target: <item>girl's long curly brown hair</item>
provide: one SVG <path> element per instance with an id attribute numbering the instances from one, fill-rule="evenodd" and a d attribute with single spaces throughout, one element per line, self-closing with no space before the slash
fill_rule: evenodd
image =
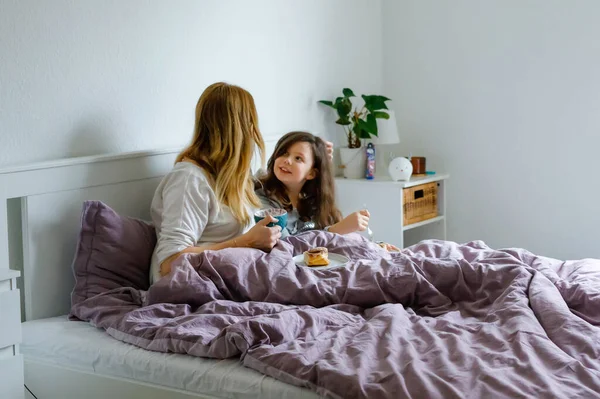
<path id="1" fill-rule="evenodd" d="M 276 159 L 285 154 L 292 145 L 298 142 L 304 142 L 309 143 L 312 149 L 314 160 L 313 167 L 316 173 L 316 178 L 306 181 L 301 190 L 297 208 L 301 221 L 313 221 L 318 229 L 335 224 L 342 219 L 342 215 L 335 203 L 335 185 L 332 164 L 328 157 L 325 143 L 322 139 L 310 133 L 301 131 L 295 131 L 286 134 L 278 141 L 273 154 L 268 161 L 267 174 L 258 180 L 257 187 L 262 188 L 268 197 L 278 200 L 288 211 L 292 211 L 292 205 L 283 183 L 278 180 L 274 173 L 274 164 Z"/>

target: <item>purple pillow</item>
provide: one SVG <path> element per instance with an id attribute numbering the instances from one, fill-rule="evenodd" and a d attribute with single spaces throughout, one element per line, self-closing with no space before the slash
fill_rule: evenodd
<path id="1" fill-rule="evenodd" d="M 75 278 L 75 285 L 71 295 L 71 305 L 73 306 L 95 295 L 120 287 L 130 287 L 146 291 L 149 287 L 149 271 L 151 258 L 156 242 L 155 230 L 153 226 L 141 220 L 120 215 L 101 201 L 84 201 L 81 219 L 81 224 L 75 256 L 73 263 L 73 271 Z"/>

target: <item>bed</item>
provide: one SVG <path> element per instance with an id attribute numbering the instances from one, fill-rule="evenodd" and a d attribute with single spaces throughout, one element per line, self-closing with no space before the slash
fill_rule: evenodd
<path id="1" fill-rule="evenodd" d="M 26 322 L 23 326 L 23 343 L 20 351 L 25 355 L 28 387 L 40 398 L 58 397 L 73 398 L 96 397 L 134 398 L 141 397 L 156 397 L 160 393 L 163 397 L 288 398 L 317 397 L 294 386 L 266 377 L 255 371 L 241 366 L 237 359 L 213 360 L 173 353 L 167 354 L 145 350 L 116 340 L 100 329 L 93 327 L 89 323 L 69 321 L 65 315 Z M 73 377 L 77 376 L 77 385 L 73 384 Z M 65 381 L 67 374 L 71 380 Z"/>
<path id="2" fill-rule="evenodd" d="M 342 237 L 325 232 L 309 232 L 282 241 L 270 255 L 238 249 L 180 258 L 172 274 L 149 289 L 122 282 L 141 277 L 128 274 L 102 280 L 109 288 L 87 287 L 81 297 L 73 295 L 88 269 L 78 266 L 84 256 L 94 256 L 83 237 L 86 216 L 107 213 L 145 230 L 151 196 L 161 177 L 171 168 L 177 151 L 169 150 L 71 159 L 0 171 L 0 262 L 22 271 L 23 340 L 20 349 L 25 361 L 25 384 L 37 398 L 311 398 L 321 396 L 335 398 L 600 397 L 600 260 L 561 261 L 539 256 L 522 249 L 492 249 L 480 241 L 462 244 L 433 240 L 422 242 L 399 253 L 390 253 L 357 235 Z M 315 246 L 324 246 L 353 260 L 346 267 L 325 271 L 296 267 L 291 257 Z M 133 244 L 132 236 L 121 236 L 108 247 Z M 98 232 L 88 226 L 88 238 L 99 241 Z"/>
<path id="3" fill-rule="evenodd" d="M 9 168 L 0 171 L 0 242 L 2 267 L 10 266 L 21 271 L 23 278 L 18 281 L 22 296 L 22 341 L 19 348 L 24 358 L 25 380 L 28 389 L 38 398 L 147 398 L 309 398 L 318 396 L 308 390 L 284 383 L 242 366 L 237 359 L 218 360 L 147 351 L 119 341 L 87 323 L 68 320 L 74 281 L 72 265 L 83 201 L 92 198 L 105 201 L 124 214 L 148 221 L 149 200 L 161 177 L 170 170 L 178 150 L 170 149 L 162 151 L 146 151 L 67 159 Z M 275 144 L 267 141 L 267 149 Z"/>

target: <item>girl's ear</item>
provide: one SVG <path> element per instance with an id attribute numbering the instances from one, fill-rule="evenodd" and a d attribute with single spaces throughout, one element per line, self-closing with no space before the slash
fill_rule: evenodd
<path id="1" fill-rule="evenodd" d="M 318 172 L 316 168 L 312 168 L 311 170 L 306 177 L 306 180 L 311 180 L 317 177 Z"/>

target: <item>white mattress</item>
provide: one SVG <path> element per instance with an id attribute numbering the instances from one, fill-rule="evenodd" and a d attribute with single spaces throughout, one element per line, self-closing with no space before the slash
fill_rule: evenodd
<path id="1" fill-rule="evenodd" d="M 239 359 L 219 360 L 194 357 L 186 355 L 159 353 L 145 350 L 117 340 L 86 322 L 70 321 L 64 316 L 26 322 L 22 324 L 23 332 L 23 340 L 20 349 L 26 360 L 63 366 L 93 373 L 133 380 L 184 390 L 190 392 L 206 394 L 221 398 L 285 398 L 289 399 L 302 398 L 318 398 L 316 394 L 308 390 L 284 383 L 240 365 Z"/>

